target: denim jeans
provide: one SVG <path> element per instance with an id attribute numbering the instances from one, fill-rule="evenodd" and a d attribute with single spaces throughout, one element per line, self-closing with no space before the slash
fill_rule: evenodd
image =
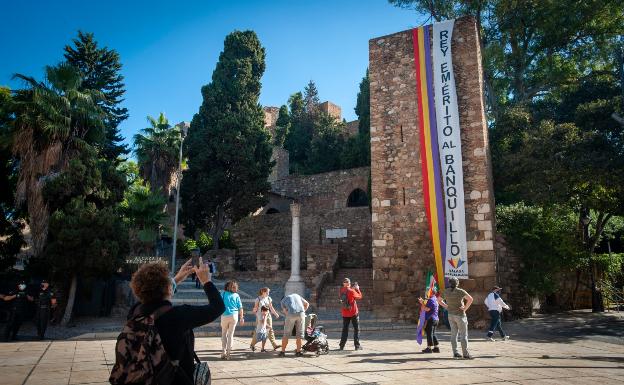
<path id="1" fill-rule="evenodd" d="M 356 315 L 352 317 L 343 317 L 343 325 L 340 343 L 340 346 L 343 347 L 345 346 L 348 336 L 349 324 L 352 323 L 354 330 L 354 336 L 353 338 L 355 347 L 360 347 L 359 334 L 359 315 Z"/>
<path id="2" fill-rule="evenodd" d="M 468 337 L 467 333 L 468 329 L 468 322 L 466 316 L 449 314 L 448 317 L 451 328 L 451 342 L 453 353 L 456 354 L 457 352 L 457 337 L 459 333 L 463 356 L 469 355 L 467 346 L 468 344 Z"/>
<path id="3" fill-rule="evenodd" d="M 495 310 L 489 310 L 490 318 L 491 316 L 491 321 L 488 333 L 487 332 L 487 337 L 492 337 L 495 331 L 498 330 L 500 334 L 500 335 L 503 339 L 506 335 L 503 329 L 502 328 L 501 313 L 499 311 Z"/>

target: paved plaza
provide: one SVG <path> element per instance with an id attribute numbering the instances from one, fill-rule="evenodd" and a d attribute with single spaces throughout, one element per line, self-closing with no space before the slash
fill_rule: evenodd
<path id="1" fill-rule="evenodd" d="M 348 345 L 345 351 L 331 351 L 329 355 L 317 357 L 308 353 L 304 358 L 297 358 L 290 352 L 286 358 L 279 358 L 274 352 L 252 353 L 248 347 L 249 339 L 241 336 L 236 337 L 232 359 L 226 362 L 219 359 L 220 341 L 218 337 L 198 337 L 196 349 L 200 359 L 209 361 L 215 385 L 242 384 L 410 384 L 423 383 L 458 384 L 583 384 L 598 383 L 602 385 L 624 383 L 624 316 L 616 314 L 595 315 L 583 311 L 516 321 L 506 325 L 512 337 L 510 341 L 487 342 L 481 331 L 471 330 L 470 348 L 475 360 L 455 360 L 450 357 L 449 335 L 447 331 L 440 332 L 442 354 L 420 354 L 421 347 L 415 342 L 414 330 L 366 331 L 362 333 L 364 351 L 355 351 Z M 106 384 L 114 358 L 114 339 L 99 340 L 29 341 L 0 344 L 0 384 L 7 385 Z M 336 349 L 338 333 L 330 332 L 330 346 Z"/>

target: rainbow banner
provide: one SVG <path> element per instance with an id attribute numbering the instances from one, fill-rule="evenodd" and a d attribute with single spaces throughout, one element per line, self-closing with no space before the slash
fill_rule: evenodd
<path id="1" fill-rule="evenodd" d="M 423 181 L 423 188 L 426 213 L 433 246 L 435 265 L 435 279 L 438 283 L 441 290 L 444 290 L 444 263 L 446 256 L 446 229 L 444 217 L 444 197 L 441 184 L 441 176 L 436 113 L 434 99 L 433 81 L 429 25 L 413 29 L 413 40 L 417 86 L 420 141 L 420 152 Z"/>

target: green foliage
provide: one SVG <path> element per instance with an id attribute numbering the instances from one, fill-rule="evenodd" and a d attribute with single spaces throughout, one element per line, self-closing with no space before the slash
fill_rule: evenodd
<path id="1" fill-rule="evenodd" d="M 305 173 L 312 174 L 326 172 L 341 169 L 341 156 L 344 146 L 344 123 L 338 121 L 333 117 L 324 113 L 319 113 L 314 122 L 314 135 L 311 141 L 308 156 L 305 163 Z"/>
<path id="2" fill-rule="evenodd" d="M 205 232 L 200 232 L 200 234 L 197 241 L 197 245 L 200 249 L 202 254 L 206 253 L 208 250 L 212 249 L 213 245 L 213 241 L 211 236 Z M 228 231 L 226 230 L 225 229 L 224 234 Z"/>
<path id="3" fill-rule="evenodd" d="M 125 91 L 124 78 L 121 74 L 122 66 L 120 62 L 119 54 L 115 51 L 106 47 L 100 48 L 92 33 L 85 33 L 78 30 L 78 37 L 73 40 L 73 46 L 66 45 L 64 54 L 66 61 L 79 70 L 82 78 L 80 90 L 96 90 L 102 93 L 103 97 L 98 104 L 105 113 L 104 124 L 106 129 L 104 142 L 102 146 L 101 155 L 114 162 L 119 157 L 129 153 L 127 146 L 121 143 L 123 139 L 119 132 L 118 125 L 129 116 L 126 108 L 120 107 Z"/>
<path id="4" fill-rule="evenodd" d="M 44 190 L 44 196 L 52 212 L 49 225 L 48 241 L 43 254 L 56 274 L 67 276 L 78 274 L 85 276 L 105 276 L 113 272 L 122 262 L 129 248 L 127 228 L 120 219 L 116 207 L 121 200 L 123 189 L 114 191 L 108 186 L 126 183 L 123 176 L 107 168 L 114 168 L 109 161 L 97 159 L 95 150 L 87 147 L 72 159 L 67 169 L 46 183 Z"/>
<path id="5" fill-rule="evenodd" d="M 291 123 L 288 111 L 288 107 L 286 105 L 282 105 L 279 110 L 278 117 L 276 121 L 275 137 L 272 143 L 277 146 L 282 147 L 289 132 Z"/>
<path id="6" fill-rule="evenodd" d="M 575 231 L 577 223 L 577 218 L 571 210 L 560 207 L 549 210 L 539 207 L 517 203 L 509 206 L 499 205 L 496 212 L 497 230 L 506 236 L 514 252 L 519 254 L 522 258 L 523 266 L 520 277 L 528 292 L 534 295 L 545 295 L 554 293 L 559 288 L 558 284 L 561 272 L 570 271 L 587 265 L 588 257 L 583 251 Z"/>
<path id="7" fill-rule="evenodd" d="M 163 210 L 166 200 L 159 191 L 152 191 L 149 186 L 145 184 L 144 185 L 140 179 L 132 184 L 126 192 L 123 200 L 120 205 L 120 210 L 128 226 L 132 249 L 133 253 L 137 255 L 153 253 L 161 226 L 165 223 L 168 217 Z"/>
<path id="8" fill-rule="evenodd" d="M 191 257 L 192 252 L 198 248 L 198 244 L 195 240 L 191 238 L 187 238 L 184 242 L 181 242 L 181 239 L 178 239 L 179 243 L 180 241 L 182 246 L 181 248 L 181 252 L 184 258 L 186 258 L 186 259 Z"/>
<path id="9" fill-rule="evenodd" d="M 270 159 L 272 150 L 268 131 L 264 128 L 264 114 L 258 103 L 261 85 L 260 81 L 265 68 L 265 52 L 254 31 L 236 31 L 226 37 L 223 50 L 212 76 L 212 82 L 202 87 L 203 103 L 193 118 L 185 148 L 188 156 L 188 168 L 184 173 L 181 187 L 182 217 L 187 233 L 192 235 L 198 230 L 208 231 L 214 239 L 219 239 L 228 220 L 235 223 L 267 202 L 267 192 L 271 189 L 267 179 L 273 165 Z M 218 242 L 213 246 L 218 248 Z"/>
<path id="10" fill-rule="evenodd" d="M 0 186 L 4 186 L 0 189 L 0 272 L 14 265 L 16 256 L 25 244 L 21 232 L 23 228 L 23 224 L 20 220 L 21 213 L 15 208 L 14 199 L 17 171 L 17 165 L 11 153 L 11 139 L 10 135 L 13 121 L 12 107 L 12 101 L 10 90 L 4 87 L 0 87 Z"/>
<path id="11" fill-rule="evenodd" d="M 148 115 L 147 119 L 151 126 L 141 130 L 141 133 L 134 136 L 135 150 L 141 175 L 145 180 L 149 181 L 151 187 L 154 191 L 159 190 L 166 195 L 174 172 L 178 167 L 179 157 L 179 149 L 181 137 L 180 129 L 176 126 L 172 127 L 163 113 L 160 113 L 158 120 Z"/>

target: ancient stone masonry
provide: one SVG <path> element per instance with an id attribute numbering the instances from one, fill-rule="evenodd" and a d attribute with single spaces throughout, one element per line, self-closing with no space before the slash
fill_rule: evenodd
<path id="1" fill-rule="evenodd" d="M 259 271 L 274 270 L 276 265 L 281 269 L 288 269 L 290 265 L 290 250 L 291 244 L 289 203 L 295 199 L 301 204 L 301 245 L 302 267 L 306 268 L 306 261 L 303 257 L 311 246 L 334 244 L 338 246 L 340 266 L 351 267 L 368 267 L 372 266 L 370 208 L 366 206 L 362 207 L 348 207 L 348 198 L 355 189 L 367 192 L 369 168 L 357 168 L 305 176 L 294 176 L 274 181 L 269 203 L 255 215 L 249 217 L 239 222 L 232 230 L 232 236 L 238 247 L 237 259 L 246 269 Z M 346 235 L 342 234 L 343 229 Z"/>
<path id="2" fill-rule="evenodd" d="M 371 147 L 372 225 L 374 283 L 377 309 L 396 318 L 413 320 L 416 316 L 417 298 L 424 293 L 426 270 L 434 270 L 433 252 L 424 205 L 423 188 L 419 149 L 419 124 L 412 30 L 397 33 L 370 40 Z M 472 318 L 480 318 L 484 313 L 483 300 L 488 291 L 496 282 L 494 242 L 494 205 L 487 129 L 484 111 L 480 49 L 476 24 L 473 18 L 461 18 L 456 21 L 452 41 L 453 59 L 459 104 L 463 163 L 469 270 L 470 279 L 462 281 L 461 285 L 474 297 L 475 305 L 468 314 Z"/>

